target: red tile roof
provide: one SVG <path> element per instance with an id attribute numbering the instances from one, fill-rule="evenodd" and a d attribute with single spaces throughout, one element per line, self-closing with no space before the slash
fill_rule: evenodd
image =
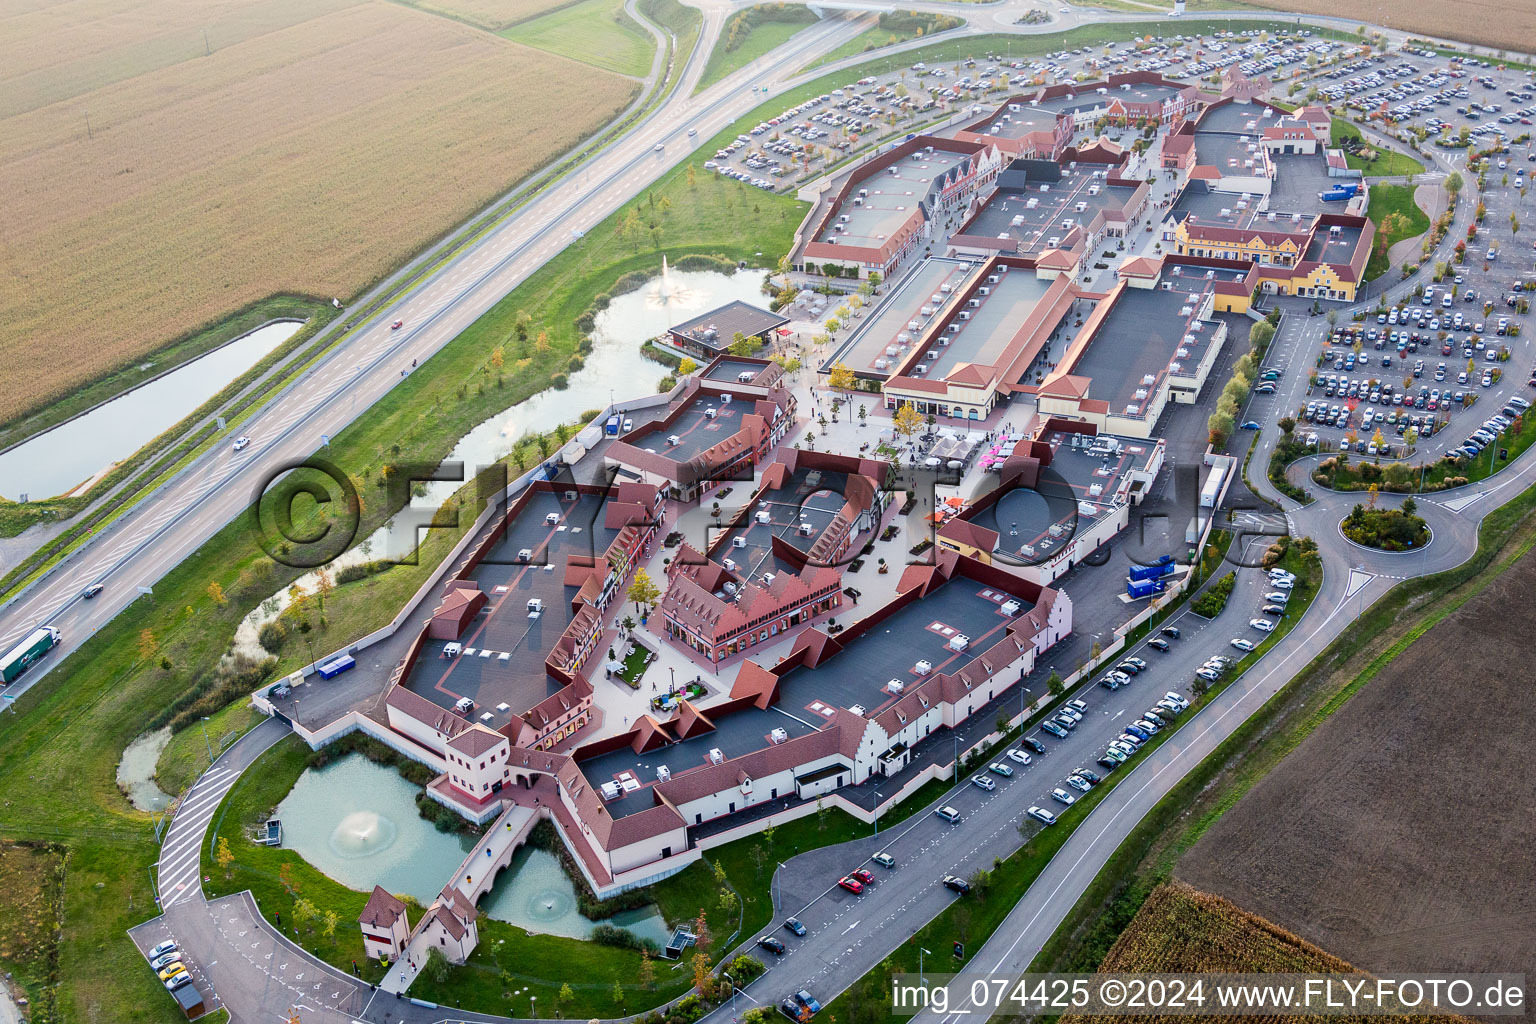
<path id="1" fill-rule="evenodd" d="M 405 903 L 385 890 L 382 886 L 376 885 L 358 919 L 360 924 L 386 930 L 392 929 L 397 920 L 407 913 L 407 907 Z"/>
<path id="2" fill-rule="evenodd" d="M 448 741 L 448 746 L 466 757 L 472 758 L 480 756 L 505 742 L 506 738 L 501 734 L 477 722 Z"/>

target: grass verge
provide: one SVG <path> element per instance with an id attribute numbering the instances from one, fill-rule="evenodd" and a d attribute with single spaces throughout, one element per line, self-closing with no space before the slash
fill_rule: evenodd
<path id="1" fill-rule="evenodd" d="M 929 36 L 963 26 L 966 21 L 950 15 L 897 10 L 881 13 L 877 24 L 808 65 L 802 70 L 807 71 L 862 53 L 867 53 L 923 36 Z"/>
<path id="2" fill-rule="evenodd" d="M 746 8 L 733 13 L 725 22 L 695 89 L 695 94 L 782 45 L 804 28 L 818 20 L 818 16 L 804 5 L 778 2 Z"/>
<path id="3" fill-rule="evenodd" d="M 583 0 L 526 21 L 516 23 L 496 33 L 512 41 L 571 58 L 593 66 L 639 78 L 649 74 L 654 55 L 654 38 L 624 10 L 624 0 Z"/>
<path id="4" fill-rule="evenodd" d="M 1415 186 L 1390 184 L 1371 186 L 1368 215 L 1378 230 L 1365 273 L 1366 279 L 1370 280 L 1380 276 L 1390 268 L 1389 252 L 1396 242 L 1423 234 L 1430 228 L 1430 219 L 1413 200 Z"/>

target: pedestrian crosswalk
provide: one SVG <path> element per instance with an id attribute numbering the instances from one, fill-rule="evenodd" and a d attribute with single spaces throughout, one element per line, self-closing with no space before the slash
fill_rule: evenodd
<path id="1" fill-rule="evenodd" d="M 224 796 L 239 778 L 239 773 L 227 766 L 210 769 L 185 795 L 177 809 L 157 865 L 157 881 L 162 911 L 186 896 L 201 894 L 201 855 L 205 833 Z"/>

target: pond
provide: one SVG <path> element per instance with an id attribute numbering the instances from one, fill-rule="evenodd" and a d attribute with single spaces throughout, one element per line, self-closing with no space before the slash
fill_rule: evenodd
<path id="1" fill-rule="evenodd" d="M 353 889 L 367 892 L 377 883 L 390 892 L 408 894 L 424 905 L 432 901 L 475 844 L 468 835 L 443 833 L 418 815 L 414 799 L 419 790 L 391 768 L 373 763 L 360 754 L 351 754 L 321 769 L 307 769 L 276 810 L 283 827 L 283 843 L 324 874 Z M 576 891 L 554 854 L 524 846 L 480 903 L 488 916 L 537 933 L 586 938 L 596 923 L 582 916 L 577 909 Z M 651 907 L 616 915 L 607 922 L 665 944 L 670 935 L 660 915 Z"/>
<path id="2" fill-rule="evenodd" d="M 172 736 L 171 727 L 167 727 L 141 735 L 125 748 L 117 772 L 117 782 L 135 808 L 142 811 L 157 812 L 168 807 L 173 798 L 160 789 L 155 778 L 155 771 L 160 757 Z"/>
<path id="3" fill-rule="evenodd" d="M 36 501 L 70 492 L 135 451 L 193 411 L 301 328 L 302 321 L 281 321 L 268 324 L 114 399 L 0 454 L 0 479 L 4 497 L 17 501 L 23 494 Z"/>

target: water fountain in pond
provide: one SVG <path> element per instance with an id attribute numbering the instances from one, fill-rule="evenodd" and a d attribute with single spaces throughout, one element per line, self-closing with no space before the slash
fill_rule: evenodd
<path id="1" fill-rule="evenodd" d="M 372 811 L 360 810 L 345 815 L 332 833 L 328 844 L 332 852 L 339 857 L 350 859 L 369 857 L 389 848 L 394 843 L 398 833 L 395 823 L 389 818 Z"/>
<path id="2" fill-rule="evenodd" d="M 647 310 L 663 310 L 692 311 L 703 308 L 713 296 L 714 290 L 702 284 L 703 275 L 696 273 L 686 275 L 691 279 L 700 280 L 700 285 L 674 280 L 665 254 L 663 254 L 661 275 L 653 287 L 643 289 L 644 305 Z M 725 275 L 714 275 L 721 278 Z"/>

